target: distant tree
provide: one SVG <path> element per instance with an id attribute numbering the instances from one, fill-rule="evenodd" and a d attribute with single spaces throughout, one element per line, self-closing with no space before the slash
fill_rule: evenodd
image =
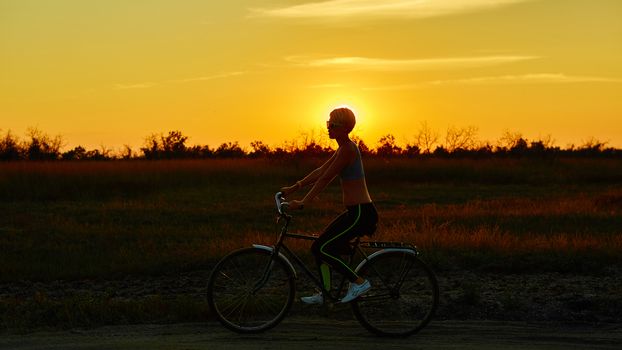
<path id="1" fill-rule="evenodd" d="M 539 141 L 532 141 L 528 149 L 530 155 L 543 156 L 547 153 L 547 148 L 541 140 L 537 140 Z"/>
<path id="2" fill-rule="evenodd" d="M 161 134 L 152 134 L 146 137 L 145 144 L 141 149 L 146 159 L 167 159 L 182 158 L 190 155 L 185 144 L 188 138 L 179 131 L 169 131 L 169 133 L 165 136 Z"/>
<path id="3" fill-rule="evenodd" d="M 28 160 L 54 160 L 59 158 L 60 154 L 60 149 L 62 146 L 62 140 L 61 136 L 51 137 L 35 128 L 29 128 L 27 134 L 30 139 L 24 143 L 25 154 Z"/>
<path id="4" fill-rule="evenodd" d="M 19 145 L 19 139 L 12 134 L 10 130 L 8 130 L 5 135 L 0 141 L 0 161 L 8 161 L 19 160 L 22 155 L 22 151 Z"/>
<path id="5" fill-rule="evenodd" d="M 363 140 L 359 137 L 355 135 L 351 137 L 352 141 L 357 145 L 362 156 L 372 155 L 372 151 Z"/>
<path id="6" fill-rule="evenodd" d="M 240 158 L 245 156 L 246 154 L 242 148 L 239 145 L 237 141 L 233 142 L 227 142 L 222 144 L 218 147 L 214 153 L 215 156 L 221 158 Z"/>
<path id="7" fill-rule="evenodd" d="M 500 153 L 507 153 L 511 149 L 515 147 L 519 144 L 520 140 L 524 141 L 522 133 L 518 132 L 512 132 L 508 130 L 505 130 L 500 138 L 497 142 L 497 151 Z"/>
<path id="8" fill-rule="evenodd" d="M 554 146 L 554 141 L 550 135 L 530 142 L 521 133 L 506 131 L 494 146 L 489 143 L 480 143 L 477 139 L 477 128 L 472 126 L 462 128 L 448 127 L 445 137 L 445 144 L 438 144 L 439 135 L 424 120 L 418 129 L 413 143 L 407 143 L 404 148 L 400 147 L 391 133 L 380 137 L 376 149 L 370 149 L 360 137 L 351 134 L 351 140 L 358 145 L 361 154 L 365 155 L 374 154 L 380 157 L 405 157 L 412 158 L 422 156 L 449 157 L 453 158 L 468 157 L 486 157 L 507 156 L 548 158 L 560 156 L 597 157 L 615 157 L 622 158 L 622 150 L 610 147 L 606 147 L 607 143 L 592 137 L 579 146 L 569 145 L 564 149 Z M 259 139 L 250 143 L 251 150 L 249 153 L 236 142 L 224 142 L 215 150 L 206 145 L 185 146 L 188 138 L 179 131 L 169 131 L 166 135 L 160 134 L 149 135 L 140 149 L 145 159 L 208 158 L 217 157 L 221 158 L 264 157 L 276 158 L 309 157 L 324 157 L 334 151 L 324 132 L 318 134 L 314 132 L 301 134 L 299 138 L 284 142 L 282 146 L 272 149 Z M 102 145 L 100 149 L 86 150 L 82 145 L 62 153 L 62 136 L 51 137 L 35 128 L 30 128 L 27 133 L 28 137 L 23 141 L 8 131 L 0 137 L 0 161 L 24 160 L 91 160 L 134 159 L 136 155 L 130 146 L 126 145 L 116 154 Z"/>
<path id="9" fill-rule="evenodd" d="M 146 159 L 159 159 L 161 156 L 162 149 L 160 140 L 162 135 L 155 134 L 151 134 L 145 138 L 144 147 L 140 147 L 143 154 Z"/>
<path id="10" fill-rule="evenodd" d="M 296 154 L 306 157 L 319 157 L 323 156 L 327 153 L 325 148 L 324 148 L 317 143 L 313 142 L 312 142 L 305 145 L 304 144 L 304 148 L 297 150 Z"/>
<path id="11" fill-rule="evenodd" d="M 315 131 L 317 130 L 312 130 L 309 132 L 301 133 L 298 137 L 284 144 L 281 148 L 291 155 L 297 157 L 322 157 L 332 151 L 329 145 L 330 144 L 326 138 L 325 132 Z"/>
<path id="12" fill-rule="evenodd" d="M 591 137 L 585 141 L 576 149 L 576 153 L 583 156 L 592 156 L 597 155 L 603 152 L 607 143 L 599 140 L 593 137 Z"/>
<path id="13" fill-rule="evenodd" d="M 94 149 L 86 152 L 85 157 L 85 159 L 92 160 L 106 160 L 111 159 L 106 155 L 99 151 L 101 150 Z"/>
<path id="14" fill-rule="evenodd" d="M 130 145 L 125 144 L 120 152 L 120 156 L 122 160 L 123 159 L 128 160 L 133 158 L 134 154 L 134 153 Z"/>
<path id="15" fill-rule="evenodd" d="M 269 147 L 264 143 L 261 141 L 252 141 L 251 144 L 251 150 L 249 154 L 249 157 L 254 158 L 262 157 L 266 157 L 270 155 L 271 151 Z"/>
<path id="16" fill-rule="evenodd" d="M 271 152 L 270 156 L 271 158 L 280 159 L 286 158 L 289 154 L 290 155 L 292 154 L 285 149 L 286 148 L 281 147 L 277 147 Z"/>
<path id="17" fill-rule="evenodd" d="M 435 131 L 428 125 L 427 121 L 423 121 L 420 126 L 420 127 L 415 136 L 415 141 L 417 146 L 421 149 L 424 154 L 430 154 L 432 150 L 437 143 L 439 138 L 439 134 Z"/>
<path id="18" fill-rule="evenodd" d="M 403 152 L 404 155 L 409 158 L 413 158 L 417 156 L 421 153 L 420 147 L 414 144 L 407 144 Z"/>
<path id="19" fill-rule="evenodd" d="M 108 148 L 101 144 L 100 149 L 95 149 L 87 151 L 85 155 L 85 159 L 92 160 L 110 160 L 114 158 L 112 154 L 112 150 Z"/>
<path id="20" fill-rule="evenodd" d="M 441 145 L 440 145 L 436 147 L 432 154 L 439 157 L 446 157 L 449 155 L 449 151 L 444 147 Z"/>
<path id="21" fill-rule="evenodd" d="M 527 154 L 529 148 L 527 140 L 522 138 L 519 138 L 514 145 L 514 146 L 509 149 L 509 153 L 512 155 L 517 156 L 522 156 Z"/>
<path id="22" fill-rule="evenodd" d="M 81 146 L 76 146 L 75 148 L 69 151 L 63 153 L 61 157 L 64 160 L 79 160 L 86 159 L 86 150 Z"/>
<path id="23" fill-rule="evenodd" d="M 165 158 L 169 159 L 178 158 L 182 158 L 186 156 L 186 149 L 185 143 L 189 137 L 184 136 L 180 131 L 169 131 L 168 136 L 161 136 L 161 143 L 162 153 Z"/>
<path id="24" fill-rule="evenodd" d="M 475 148 L 477 143 L 477 138 L 478 128 L 474 126 L 470 126 L 461 128 L 450 126 L 447 130 L 445 140 L 445 148 L 448 152 L 452 153 L 459 150 L 470 150 Z"/>
<path id="25" fill-rule="evenodd" d="M 474 150 L 474 155 L 481 158 L 489 157 L 493 155 L 494 153 L 494 148 L 491 144 L 487 143 L 486 143 L 476 148 L 478 149 Z"/>
<path id="26" fill-rule="evenodd" d="M 210 158 L 214 156 L 214 150 L 212 149 L 207 145 L 196 145 L 187 149 L 187 152 L 190 158 Z"/>
<path id="27" fill-rule="evenodd" d="M 395 137 L 391 133 L 381 137 L 378 143 L 379 145 L 376 150 L 376 155 L 383 157 L 392 157 L 401 155 L 402 149 L 396 143 Z"/>

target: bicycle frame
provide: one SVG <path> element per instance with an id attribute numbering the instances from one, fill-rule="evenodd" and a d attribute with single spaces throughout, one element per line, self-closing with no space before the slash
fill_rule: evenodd
<path id="1" fill-rule="evenodd" d="M 279 220 L 285 219 L 286 221 L 282 228 L 276 243 L 273 247 L 256 244 L 252 245 L 256 248 L 267 250 L 272 252 L 272 258 L 267 267 L 262 280 L 266 280 L 269 276 L 271 263 L 273 259 L 278 256 L 285 261 L 292 271 L 295 277 L 297 277 L 296 269 L 290 261 L 290 257 L 296 265 L 298 265 L 311 280 L 319 290 L 321 290 L 325 297 L 334 301 L 338 301 L 338 297 L 332 295 L 330 291 L 325 289 L 323 284 L 319 278 L 310 270 L 302 259 L 286 246 L 284 241 L 287 238 L 301 239 L 310 241 L 314 241 L 318 238 L 316 236 L 301 234 L 287 232 L 288 226 L 291 219 L 290 215 L 284 214 L 279 217 Z M 342 277 L 339 287 L 336 292 L 336 296 L 340 295 L 345 284 L 345 277 Z M 354 251 L 350 256 L 348 263 L 351 264 L 355 253 Z M 365 253 L 361 251 L 362 255 L 366 257 Z"/>
<path id="2" fill-rule="evenodd" d="M 324 296 L 333 301 L 339 301 L 338 297 L 342 292 L 345 285 L 346 276 L 342 276 L 338 287 L 335 294 L 337 296 L 332 295 L 330 290 L 326 290 L 322 282 L 307 266 L 298 256 L 285 245 L 285 239 L 290 238 L 314 241 L 319 237 L 315 236 L 295 233 L 289 233 L 288 229 L 292 216 L 284 212 L 281 206 L 286 203 L 278 192 L 275 197 L 279 214 L 277 221 L 285 220 L 284 224 L 281 228 L 276 244 L 272 247 L 255 244 L 252 246 L 272 252 L 272 257 L 266 268 L 264 275 L 256 287 L 257 289 L 268 279 L 273 261 L 277 256 L 284 260 L 288 265 L 295 277 L 297 277 L 296 270 L 288 258 L 292 258 L 295 264 L 299 266 L 323 294 Z M 352 243 L 352 250 L 349 257 L 348 263 L 351 267 L 355 256 L 358 252 L 363 258 L 356 268 L 357 271 L 360 268 L 371 258 L 384 252 L 400 250 L 415 255 L 419 254 L 415 246 L 408 244 L 397 242 L 367 241 L 361 241 L 359 236 Z M 376 249 L 381 249 L 368 256 L 361 247 Z"/>

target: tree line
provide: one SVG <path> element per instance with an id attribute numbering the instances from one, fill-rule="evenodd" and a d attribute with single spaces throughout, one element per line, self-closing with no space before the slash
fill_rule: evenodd
<path id="1" fill-rule="evenodd" d="M 50 136 L 37 129 L 28 129 L 26 139 L 21 139 L 9 131 L 0 136 L 0 161 L 37 160 L 64 160 L 165 159 L 249 158 L 324 157 L 332 153 L 334 149 L 327 140 L 313 135 L 304 134 L 295 140 L 273 148 L 261 141 L 252 141 L 249 147 L 243 147 L 237 142 L 225 142 L 214 148 L 207 145 L 188 145 L 188 138 L 180 131 L 170 131 L 165 134 L 153 134 L 146 137 L 144 144 L 137 152 L 127 145 L 121 150 L 116 152 L 103 146 L 98 149 L 88 150 L 81 146 L 62 152 L 63 140 L 61 136 Z M 438 132 L 431 129 L 426 123 L 422 123 L 413 140 L 402 147 L 391 133 L 380 138 L 373 148 L 354 135 L 353 140 L 357 143 L 362 154 L 369 157 L 398 158 L 417 158 L 434 157 L 455 158 L 474 157 L 478 158 L 493 157 L 546 157 L 565 156 L 588 157 L 622 157 L 622 150 L 606 146 L 606 143 L 592 138 L 579 146 L 572 145 L 563 149 L 555 145 L 550 136 L 543 139 L 528 140 L 519 133 L 506 132 L 494 145 L 488 142 L 478 142 L 477 137 L 477 129 L 473 127 L 459 128 L 449 127 L 442 141 Z"/>

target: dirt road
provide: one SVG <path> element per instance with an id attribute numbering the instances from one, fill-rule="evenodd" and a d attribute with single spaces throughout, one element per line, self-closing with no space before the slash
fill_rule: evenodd
<path id="1" fill-rule="evenodd" d="M 237 349 L 336 349 L 491 349 L 620 349 L 622 344 L 622 325 L 564 327 L 547 324 L 531 324 L 511 322 L 455 321 L 436 321 L 415 336 L 404 339 L 387 339 L 374 336 L 362 329 L 356 321 L 335 321 L 330 319 L 297 317 L 287 319 L 273 330 L 257 335 L 237 335 L 223 328 L 217 323 L 201 323 L 166 325 L 145 325 L 104 327 L 85 331 L 40 332 L 23 335 L 0 335 L 0 349 L 185 349 Z"/>

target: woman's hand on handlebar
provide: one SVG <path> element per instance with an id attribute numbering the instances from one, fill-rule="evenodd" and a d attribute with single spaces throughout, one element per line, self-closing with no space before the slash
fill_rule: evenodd
<path id="1" fill-rule="evenodd" d="M 295 185 L 291 186 L 282 187 L 279 192 L 282 192 L 284 196 L 288 195 L 295 192 L 299 187 L 298 185 Z"/>
<path id="2" fill-rule="evenodd" d="M 303 201 L 299 200 L 293 200 L 288 202 L 288 208 L 291 210 L 303 209 L 304 205 Z"/>

